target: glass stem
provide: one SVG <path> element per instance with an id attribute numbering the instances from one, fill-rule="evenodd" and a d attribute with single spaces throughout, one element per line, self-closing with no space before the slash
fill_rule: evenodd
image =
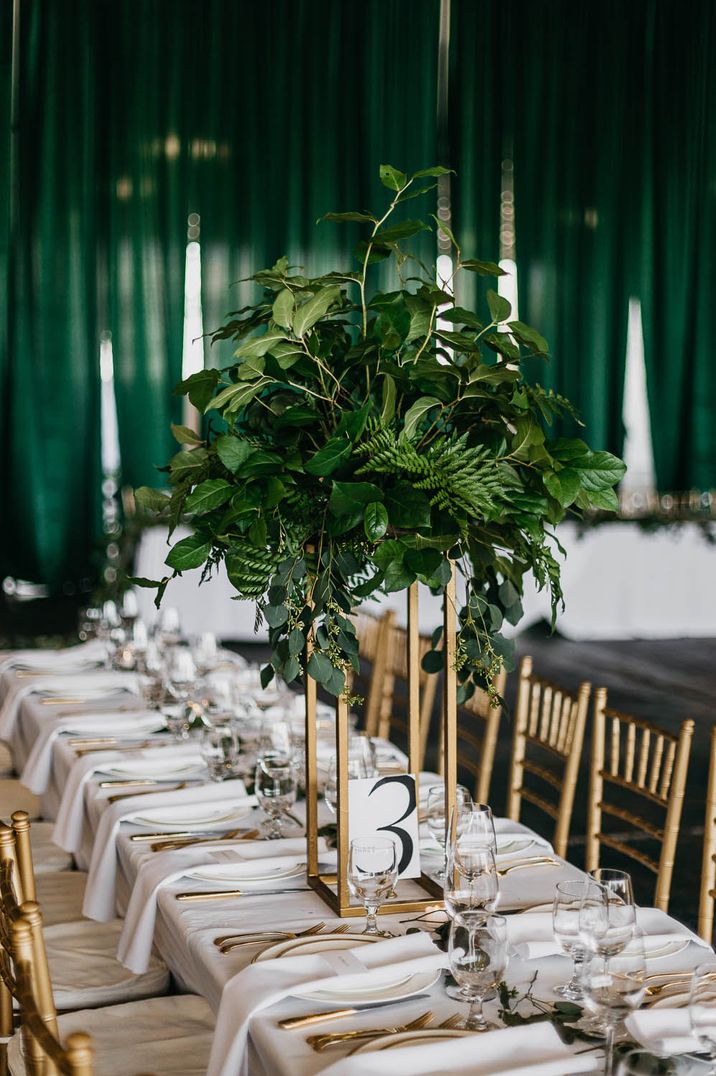
<path id="1" fill-rule="evenodd" d="M 581 993 L 583 984 L 583 972 L 586 954 L 583 948 L 575 948 L 573 951 L 573 975 L 569 986 L 573 991 Z"/>
<path id="2" fill-rule="evenodd" d="M 614 1046 L 615 1030 L 613 1024 L 609 1023 L 606 1029 L 605 1042 L 605 1059 L 604 1076 L 613 1076 L 613 1064 Z"/>
<path id="3" fill-rule="evenodd" d="M 465 1024 L 466 1029 L 471 1030 L 479 1030 L 482 1026 L 484 1021 L 483 1010 L 483 997 L 472 994 L 469 998 L 469 1006 Z"/>
<path id="4" fill-rule="evenodd" d="M 374 934 L 378 933 L 377 914 L 379 905 L 373 904 L 365 904 L 367 920 L 365 933 Z"/>

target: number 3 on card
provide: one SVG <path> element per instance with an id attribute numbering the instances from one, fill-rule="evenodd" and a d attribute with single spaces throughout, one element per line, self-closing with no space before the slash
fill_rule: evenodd
<path id="1" fill-rule="evenodd" d="M 410 773 L 379 778 L 355 779 L 349 781 L 349 839 L 374 835 L 391 836 L 397 845 L 399 860 L 399 876 L 405 878 L 419 877 L 420 873 L 418 818 L 415 777 Z"/>

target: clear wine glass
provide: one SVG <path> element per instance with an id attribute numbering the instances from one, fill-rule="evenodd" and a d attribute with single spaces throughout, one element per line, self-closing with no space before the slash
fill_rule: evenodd
<path id="1" fill-rule="evenodd" d="M 465 1019 L 461 1026 L 466 1030 L 480 1032 L 489 1030 L 497 1026 L 487 1021 L 483 1014 L 484 1000 L 503 978 L 508 959 L 507 942 L 507 927 L 505 918 L 498 915 L 486 915 L 475 912 L 464 912 L 454 916 L 451 925 L 449 940 L 449 956 L 451 973 L 461 988 L 462 997 L 468 1002 L 469 1008 Z"/>
<path id="2" fill-rule="evenodd" d="M 707 1054 L 710 1062 L 709 1076 L 716 1076 L 716 961 L 708 961 L 697 966 L 693 974 L 689 1005 L 689 1015 L 692 1032 Z"/>
<path id="3" fill-rule="evenodd" d="M 297 785 L 294 767 L 290 755 L 277 752 L 267 752 L 258 757 L 255 775 L 255 792 L 259 805 L 267 816 L 267 838 L 276 839 L 283 836 L 283 820 L 294 804 L 296 799 Z"/>
<path id="4" fill-rule="evenodd" d="M 450 826 L 446 825 L 446 813 L 445 790 L 444 784 L 439 784 L 428 787 L 425 815 L 425 822 L 430 833 L 443 852 L 443 861 L 440 867 L 433 875 L 439 882 L 445 879 L 448 853 L 448 835 L 453 829 L 458 833 L 463 832 L 467 817 L 472 806 L 472 799 L 468 790 L 462 786 L 456 786 L 456 807 L 457 813 L 454 823 L 451 810 Z"/>
<path id="5" fill-rule="evenodd" d="M 633 900 L 629 901 L 629 891 L 625 890 L 623 895 L 612 887 L 595 882 L 586 882 L 579 914 L 579 935 L 586 949 L 592 954 L 604 957 L 614 956 L 624 950 L 634 936 L 636 928 L 636 910 Z"/>
<path id="6" fill-rule="evenodd" d="M 348 883 L 351 894 L 362 902 L 366 911 L 367 920 L 364 934 L 383 937 L 393 936 L 388 932 L 378 930 L 377 917 L 380 907 L 392 894 L 398 878 L 398 860 L 396 844 L 390 839 L 379 837 L 355 838 L 350 844 L 348 863 Z"/>
<path id="7" fill-rule="evenodd" d="M 605 1026 L 605 1063 L 604 1076 L 612 1076 L 614 1059 L 614 1044 L 616 1029 L 628 1014 L 638 1008 L 644 998 L 646 990 L 646 964 L 642 937 L 636 936 L 621 952 L 605 956 L 593 956 L 587 961 L 583 980 L 585 1001 L 590 1009 L 601 1018 Z"/>
<path id="8" fill-rule="evenodd" d="M 336 756 L 332 756 L 329 762 L 328 776 L 324 790 L 324 800 L 330 811 L 335 814 L 337 809 L 338 789 L 338 781 L 337 760 Z M 362 753 L 357 756 L 348 758 L 348 776 L 349 780 L 369 777 Z"/>
<path id="9" fill-rule="evenodd" d="M 198 672 L 203 675 L 208 673 L 215 668 L 218 663 L 218 648 L 216 636 L 211 632 L 205 632 L 193 639 L 191 645 L 191 651 L 194 662 Z"/>
<path id="10" fill-rule="evenodd" d="M 586 884 L 585 880 L 568 880 L 556 884 L 553 906 L 553 922 L 554 936 L 563 951 L 573 959 L 573 974 L 571 980 L 554 988 L 554 992 L 567 999 L 578 1002 L 583 1000 L 582 976 L 585 957 L 585 951 L 580 939 L 579 928 L 579 915 Z"/>
<path id="11" fill-rule="evenodd" d="M 214 723 L 212 727 L 203 729 L 201 736 L 201 755 L 206 765 L 212 781 L 219 782 L 236 775 L 239 755 L 239 740 L 236 728 L 230 721 L 220 723 Z"/>
<path id="12" fill-rule="evenodd" d="M 461 913 L 479 911 L 486 913 L 493 911 L 496 905 L 499 893 L 499 878 L 493 853 L 488 847 L 471 845 L 458 850 L 459 840 L 455 847 L 449 852 L 444 885 L 444 901 L 446 910 L 451 917 Z"/>
<path id="13" fill-rule="evenodd" d="M 154 638 L 160 650 L 178 645 L 182 639 L 182 632 L 179 613 L 175 607 L 168 606 L 161 609 L 154 626 Z"/>
<path id="14" fill-rule="evenodd" d="M 469 808 L 460 813 L 457 833 L 452 835 L 453 842 L 457 840 L 468 840 L 473 844 L 488 848 L 496 855 L 497 851 L 497 844 L 493 814 L 490 805 L 470 801 Z"/>

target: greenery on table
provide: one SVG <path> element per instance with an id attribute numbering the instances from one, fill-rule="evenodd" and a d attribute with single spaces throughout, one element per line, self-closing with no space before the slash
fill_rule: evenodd
<path id="1" fill-rule="evenodd" d="M 136 501 L 175 525 L 188 516 L 194 534 L 176 543 L 165 560 L 173 574 L 202 567 L 202 580 L 222 561 L 239 598 L 257 600 L 258 617 L 267 623 L 274 655 L 263 673 L 266 684 L 277 671 L 289 683 L 302 675 L 307 638 L 315 633 L 307 672 L 333 695 L 344 693 L 348 669 L 358 669 L 358 643 L 348 614 L 362 601 L 381 592 L 403 591 L 417 580 L 438 591 L 447 584 L 453 559 L 466 582 L 466 599 L 459 610 L 457 668 L 462 699 L 512 661 L 513 645 L 499 633 L 504 621 L 514 625 L 520 619 L 523 578 L 531 569 L 540 587 L 550 587 L 554 611 L 562 599 L 551 528 L 568 510 L 617 509 L 614 487 L 625 471 L 621 461 L 576 439 L 548 439 L 547 432 L 556 415 L 573 410 L 567 400 L 523 379 L 520 365 L 525 356 L 548 356 L 548 345 L 537 330 L 511 317 L 510 303 L 488 288 L 482 314 L 453 305 L 453 279 L 436 283 L 436 273 L 405 250 L 405 243 L 432 225 L 421 219 L 389 219 L 406 201 L 431 192 L 444 167 L 428 168 L 409 176 L 384 164 L 379 177 L 389 193 L 387 208 L 378 212 L 327 213 L 325 220 L 358 222 L 366 232 L 356 251 L 358 268 L 309 279 L 284 258 L 250 277 L 262 291 L 256 302 L 232 313 L 212 338 L 236 341 L 235 363 L 223 371 L 203 370 L 180 383 L 176 390 L 210 418 L 206 441 L 184 427 L 173 427 L 181 449 L 165 468 L 172 494 L 141 487 Z M 454 274 L 503 275 L 498 265 L 465 257 L 447 225 L 431 218 L 453 245 Z M 392 258 L 398 286 L 391 292 L 369 290 L 372 266 Z M 439 630 L 423 666 L 436 672 L 442 665 Z M 169 579 L 138 582 L 158 588 L 157 605 Z"/>

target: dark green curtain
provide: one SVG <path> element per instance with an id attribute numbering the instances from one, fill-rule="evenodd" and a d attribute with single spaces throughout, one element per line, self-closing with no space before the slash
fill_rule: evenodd
<path id="1" fill-rule="evenodd" d="M 60 3 L 22 3 L 20 65 L 19 204 L 6 280 L 7 303 L 3 343 L 7 358 L 3 377 L 2 420 L 2 484 L 5 507 L 2 535 L 2 572 L 55 585 L 87 576 L 91 548 L 99 529 L 99 338 L 96 315 L 97 251 L 94 159 L 96 130 L 94 108 L 98 74 L 93 57 L 98 28 L 95 9 L 77 0 Z M 3 50 L 7 46 L 8 10 L 3 11 Z"/>
<path id="2" fill-rule="evenodd" d="M 439 0 L 284 0 L 261 5 L 212 0 L 197 6 L 191 29 L 203 60 L 192 91 L 203 99 L 193 134 L 203 151 L 196 163 L 192 208 L 201 214 L 204 328 L 217 328 L 226 313 L 255 297 L 253 284 L 230 285 L 285 254 L 311 274 L 338 267 L 354 268 L 350 252 L 361 233 L 355 228 L 315 222 L 326 211 L 386 206 L 386 192 L 377 179 L 379 164 L 386 161 L 409 171 L 434 163 L 437 154 L 435 116 Z M 434 212 L 435 202 L 410 202 L 410 214 Z M 231 353 L 227 344 L 210 356 L 213 365 L 229 362 Z M 424 240 L 418 253 L 434 261 L 434 237 Z"/>
<path id="3" fill-rule="evenodd" d="M 714 315 L 716 271 L 716 7 L 708 0 L 690 5 L 687 19 L 679 6 L 652 1 L 648 10 L 647 66 L 642 94 L 647 106 L 642 203 L 642 260 L 640 284 L 652 433 L 658 484 L 661 489 L 715 488 L 716 484 L 716 322 Z M 678 59 L 675 63 L 675 42 L 678 46 Z"/>
<path id="4" fill-rule="evenodd" d="M 452 182 L 452 214 L 453 228 L 464 258 L 498 261 L 500 252 L 500 208 L 503 160 L 510 157 L 512 151 L 511 64 L 507 42 L 512 39 L 513 5 L 495 0 L 453 0 L 451 12 L 449 122 L 449 163 L 457 172 Z M 456 299 L 462 305 L 480 311 L 486 287 L 494 287 L 495 282 L 463 271 L 456 279 Z"/>
<path id="5" fill-rule="evenodd" d="M 515 31 L 504 54 L 514 80 L 513 131 L 517 262 L 521 318 L 539 328 L 551 343 L 552 361 L 530 372 L 534 378 L 575 403 L 584 420 L 590 445 L 620 453 L 624 437 L 621 418 L 629 299 L 635 287 L 639 236 L 635 225 L 639 200 L 638 181 L 643 150 L 641 126 L 644 6 L 639 0 L 604 0 L 599 4 L 576 5 L 567 0 L 536 0 L 527 6 L 513 1 Z"/>

